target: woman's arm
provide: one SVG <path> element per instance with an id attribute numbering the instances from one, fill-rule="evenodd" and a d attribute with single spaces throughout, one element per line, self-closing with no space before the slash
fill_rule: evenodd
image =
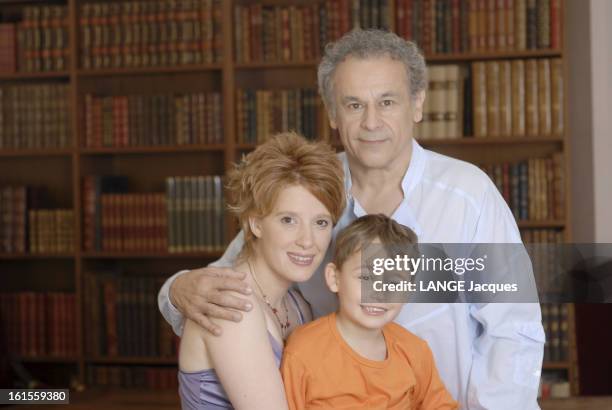
<path id="1" fill-rule="evenodd" d="M 253 311 L 244 314 L 243 320 L 239 323 L 222 320 L 217 320 L 215 324 L 222 328 L 222 336 L 215 336 L 207 332 L 203 332 L 203 338 L 217 374 L 232 404 L 236 410 L 248 409 L 253 410 L 288 409 L 281 376 L 275 361 L 274 354 L 269 340 L 264 313 L 261 306 L 253 295 L 246 297 L 253 306 Z"/>

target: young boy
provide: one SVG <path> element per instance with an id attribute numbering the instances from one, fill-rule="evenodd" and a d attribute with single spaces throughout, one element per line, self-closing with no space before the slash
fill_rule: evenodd
<path id="1" fill-rule="evenodd" d="M 441 409 L 456 409 L 457 405 L 448 392 L 440 379 L 430 350 L 426 342 L 392 322 L 402 307 L 402 303 L 366 303 L 361 301 L 361 281 L 369 279 L 361 259 L 362 248 L 372 243 L 379 243 L 385 247 L 409 246 L 416 243 L 416 235 L 409 229 L 382 215 L 367 215 L 356 220 L 337 236 L 333 262 L 328 264 L 325 271 L 326 282 L 331 291 L 338 294 L 339 308 L 337 312 L 314 321 L 295 330 L 289 339 L 285 348 L 281 369 L 290 409 Z"/>

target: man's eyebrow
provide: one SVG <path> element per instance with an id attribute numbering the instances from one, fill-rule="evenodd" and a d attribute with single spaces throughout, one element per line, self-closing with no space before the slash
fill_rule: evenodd
<path id="1" fill-rule="evenodd" d="M 400 95 L 400 93 L 393 91 L 387 91 L 378 96 L 377 99 L 390 98 L 388 97 L 398 98 Z M 355 102 L 359 102 L 362 100 L 361 99 L 355 96 L 345 96 L 342 98 L 342 102 L 345 103 Z"/>
<path id="2" fill-rule="evenodd" d="M 400 94 L 396 92 L 392 91 L 389 91 L 384 93 L 378 98 L 394 97 L 398 97 Z"/>
<path id="3" fill-rule="evenodd" d="M 353 96 L 345 96 L 342 98 L 342 102 L 344 103 L 349 102 L 361 101 L 360 100 L 358 97 Z"/>

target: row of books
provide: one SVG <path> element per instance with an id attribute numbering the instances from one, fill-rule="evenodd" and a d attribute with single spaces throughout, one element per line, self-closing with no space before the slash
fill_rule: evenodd
<path id="1" fill-rule="evenodd" d="M 545 243 L 556 244 L 563 243 L 564 239 L 563 233 L 561 230 L 551 229 L 522 229 L 520 233 L 521 233 L 521 237 L 524 243 L 528 244 L 530 243 L 541 244 Z"/>
<path id="2" fill-rule="evenodd" d="M 562 40 L 561 15 L 561 0 L 397 0 L 396 5 L 396 32 L 405 38 L 415 40 L 426 53 L 446 53 L 519 50 L 559 48 Z"/>
<path id="3" fill-rule="evenodd" d="M 328 122 L 322 110 L 322 105 L 315 89 L 291 89 L 289 90 L 237 90 L 236 103 L 236 131 L 238 143 L 260 143 L 273 134 L 285 130 L 295 130 L 308 138 L 315 139 L 319 136 L 320 131 Z"/>
<path id="4" fill-rule="evenodd" d="M 221 95 L 217 93 L 194 93 L 185 95 L 171 94 L 154 95 L 98 96 L 90 94 L 85 95 L 85 119 L 86 125 L 85 146 L 90 148 L 109 147 L 203 144 L 218 144 L 223 142 L 222 110 Z"/>
<path id="5" fill-rule="evenodd" d="M 534 272 L 535 281 L 540 294 L 549 297 L 557 296 L 561 290 L 562 283 L 560 274 L 560 270 L 563 259 L 563 250 L 561 244 L 565 243 L 564 236 L 562 229 L 524 229 L 520 231 L 522 239 L 525 244 L 530 256 Z"/>
<path id="6" fill-rule="evenodd" d="M 69 62 L 69 41 L 68 18 L 68 7 L 59 5 L 45 5 L 43 6 L 27 6 L 23 8 L 21 21 L 17 23 L 5 23 L 4 35 L 6 34 L 4 57 L 7 59 L 6 64 L 7 71 L 43 72 L 68 70 Z"/>
<path id="7" fill-rule="evenodd" d="M 64 209 L 42 209 L 41 204 L 45 202 L 43 198 L 45 189 L 40 187 L 21 185 L 0 187 L 0 253 L 55 253 L 70 252 L 74 250 L 74 214 L 72 210 Z"/>
<path id="8" fill-rule="evenodd" d="M 537 397 L 542 400 L 568 398 L 571 396 L 571 387 L 566 375 L 562 375 L 557 372 L 544 371 L 541 378 Z"/>
<path id="9" fill-rule="evenodd" d="M 27 219 L 29 203 L 30 190 L 25 186 L 22 185 L 18 186 L 4 186 L 0 188 L 0 253 L 25 253 L 27 248 Z"/>
<path id="10" fill-rule="evenodd" d="M 0 293 L 1 329 L 8 351 L 16 355 L 27 357 L 41 356 L 45 355 L 63 357 L 76 355 L 78 351 L 77 345 L 75 297 L 74 293 L 48 292 L 43 293 L 35 292 Z"/>
<path id="11" fill-rule="evenodd" d="M 549 158 L 534 158 L 524 161 L 481 166 L 493 181 L 508 204 L 517 220 L 560 220 L 564 218 L 565 191 L 565 179 L 562 153 L 555 153 Z"/>
<path id="12" fill-rule="evenodd" d="M 430 66 L 427 97 L 423 109 L 423 120 L 417 125 L 416 134 L 419 139 L 455 138 L 465 136 L 488 137 L 563 136 L 564 126 L 563 99 L 564 91 L 562 59 L 549 59 L 508 60 L 473 63 L 470 68 L 454 64 Z M 242 143 L 260 143 L 269 135 L 280 130 L 295 129 L 310 137 L 315 137 L 327 128 L 320 100 L 313 89 L 293 89 L 289 90 L 238 90 L 236 99 L 237 109 L 237 142 Z"/>
<path id="13" fill-rule="evenodd" d="M 81 64 L 84 69 L 107 68 L 187 65 L 218 62 L 221 58 L 223 45 L 221 40 L 222 22 L 222 2 L 218 0 L 157 0 L 155 1 L 133 1 L 117 3 L 86 3 L 81 6 L 79 19 Z"/>
<path id="14" fill-rule="evenodd" d="M 87 251 L 132 252 L 138 251 L 181 252 L 221 251 L 225 244 L 225 222 L 223 189 L 221 176 L 168 177 L 165 182 L 166 193 L 128 194 L 128 182 L 125 176 L 86 176 L 84 180 L 83 193 L 83 247 Z"/>
<path id="15" fill-rule="evenodd" d="M 105 194 L 100 196 L 101 236 L 102 250 L 112 252 L 167 251 L 167 235 L 168 225 L 167 220 L 166 199 L 164 193 L 129 194 L 124 193 L 120 194 Z"/>
<path id="16" fill-rule="evenodd" d="M 551 304 L 541 304 L 542 320 L 546 336 L 546 341 L 544 353 L 544 362 L 557 362 L 569 360 L 569 308 L 567 304 Z"/>
<path id="17" fill-rule="evenodd" d="M 88 251 L 130 252 L 145 251 L 167 251 L 167 239 L 168 235 L 167 210 L 165 194 L 161 193 L 127 194 L 128 182 L 126 177 L 120 176 L 99 176 L 91 175 L 85 177 L 83 183 L 83 250 Z"/>
<path id="18" fill-rule="evenodd" d="M 132 388 L 144 388 L 152 390 L 176 390 L 178 386 L 177 370 L 175 366 L 168 368 L 157 368 L 142 366 L 89 366 L 87 369 L 87 382 L 90 386 Z"/>
<path id="19" fill-rule="evenodd" d="M 68 147 L 71 141 L 69 99 L 69 87 L 65 84 L 38 84 L 36 85 L 6 85 L 0 86 L 0 148 L 19 149 L 61 148 Z"/>
<path id="20" fill-rule="evenodd" d="M 564 116 L 563 109 L 564 89 L 562 60 L 558 58 L 544 59 L 511 60 L 472 63 L 473 132 L 476 137 L 497 136 L 535 136 L 562 135 L 564 128 Z"/>
<path id="21" fill-rule="evenodd" d="M 222 176 L 190 176 L 188 177 L 172 177 L 166 178 L 166 193 L 168 212 L 168 250 L 172 253 L 210 251 L 223 251 L 226 243 L 225 204 Z"/>
<path id="22" fill-rule="evenodd" d="M 28 241 L 30 253 L 34 254 L 39 253 L 57 253 L 70 252 L 74 251 L 74 213 L 72 210 L 64 209 L 42 210 L 29 210 L 29 236 Z"/>
<path id="23" fill-rule="evenodd" d="M 123 357 L 137 356 L 142 357 L 176 357 L 178 341 L 171 329 L 157 310 L 156 296 L 163 280 L 153 276 L 129 277 L 116 274 L 98 274 L 90 273 L 85 276 L 86 324 L 86 344 L 89 354 L 94 356 Z"/>
<path id="24" fill-rule="evenodd" d="M 468 134 L 464 128 L 464 108 L 471 113 L 471 106 L 464 105 L 465 71 L 463 66 L 452 64 L 447 65 L 433 65 L 428 67 L 428 87 L 426 99 L 423 108 L 423 119 L 416 125 L 415 133 L 418 139 L 457 138 Z"/>
<path id="25" fill-rule="evenodd" d="M 236 5 L 234 9 L 234 32 L 235 58 L 237 62 L 244 63 L 256 61 L 311 61 L 320 59 L 323 48 L 328 42 L 338 38 L 355 27 L 372 28 L 372 27 L 391 28 L 390 0 L 380 0 L 376 6 L 371 5 L 371 1 L 359 1 L 333 0 L 309 5 L 300 4 L 288 6 L 263 5 L 259 4 Z"/>

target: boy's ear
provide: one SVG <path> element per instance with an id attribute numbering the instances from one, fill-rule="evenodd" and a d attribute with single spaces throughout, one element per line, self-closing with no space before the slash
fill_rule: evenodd
<path id="1" fill-rule="evenodd" d="M 251 231 L 256 238 L 260 238 L 262 234 L 261 226 L 261 222 L 259 218 L 252 216 L 251 215 L 248 219 L 249 226 Z"/>
<path id="2" fill-rule="evenodd" d="M 325 270 L 325 279 L 328 287 L 332 292 L 337 293 L 338 291 L 339 271 L 335 264 L 330 262 L 326 265 Z"/>

